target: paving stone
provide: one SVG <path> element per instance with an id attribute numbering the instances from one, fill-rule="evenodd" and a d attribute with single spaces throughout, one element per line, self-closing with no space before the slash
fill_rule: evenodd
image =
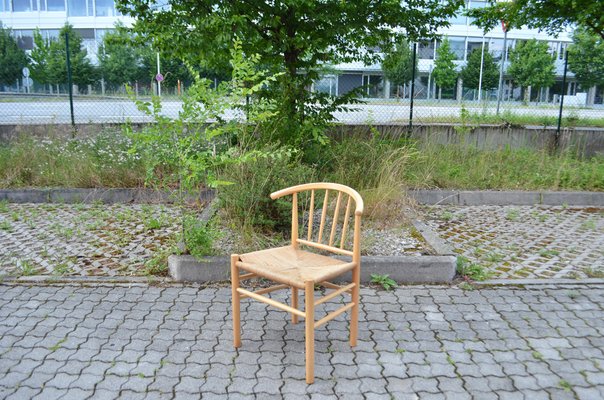
<path id="1" fill-rule="evenodd" d="M 595 321 L 599 333 L 565 337 L 552 326 L 579 326 L 575 312 L 586 309 L 585 321 L 591 321 L 596 309 L 602 311 L 604 284 L 572 288 L 578 293 L 573 303 L 566 302 L 566 287 L 487 288 L 465 293 L 453 288 L 418 287 L 397 289 L 385 297 L 375 289 L 362 288 L 374 310 L 371 319 L 362 321 L 364 332 L 357 348 L 350 349 L 346 337 L 333 339 L 332 332 L 348 329 L 344 325 L 317 331 L 315 385 L 305 384 L 303 327 L 289 324 L 287 315 L 266 312 L 266 307 L 247 305 L 243 313 L 257 319 L 256 338 L 243 335 L 244 348 L 233 350 L 229 314 L 229 288 L 200 289 L 193 301 L 179 303 L 180 316 L 198 313 L 201 298 L 214 316 L 208 320 L 201 314 L 194 330 L 175 319 L 167 326 L 165 320 L 147 320 L 135 300 L 116 309 L 123 320 L 142 321 L 125 339 L 111 336 L 120 328 L 118 319 L 104 319 L 88 324 L 91 313 L 78 323 L 71 320 L 67 311 L 75 308 L 69 297 L 75 290 L 40 292 L 36 286 L 15 292 L 14 304 L 29 304 L 29 314 L 48 314 L 55 326 L 91 327 L 72 348 L 63 347 L 60 337 L 40 336 L 34 341 L 22 341 L 34 328 L 10 330 L 9 346 L 20 341 L 31 348 L 15 347 L 0 352 L 0 398 L 17 397 L 17 387 L 32 398 L 43 384 L 43 396 L 90 396 L 98 398 L 173 398 L 199 398 L 238 398 L 253 394 L 258 398 L 387 398 L 485 398 L 521 398 L 540 399 L 542 395 L 568 397 L 560 385 L 561 380 L 568 381 L 578 398 L 603 398 L 604 375 L 594 362 L 604 365 L 603 343 L 604 331 Z M 170 311 L 187 287 L 169 286 L 161 289 L 150 287 L 137 294 L 139 299 L 149 292 Z M 109 293 L 114 301 L 129 297 L 128 287 L 77 287 L 77 295 Z M 95 301 L 103 304 L 110 315 L 120 302 L 99 299 Z M 402 331 L 390 331 L 391 317 L 406 323 Z M 478 340 L 489 325 L 496 336 Z M 407 310 L 397 313 L 390 309 L 394 301 Z M 9 285 L 0 285 L 0 299 L 13 287 Z M 571 303 L 573 311 L 547 312 L 548 308 L 556 310 L 560 304 L 566 311 Z M 4 318 L 13 318 L 0 307 L 0 328 Z M 546 305 L 538 314 L 530 310 L 536 305 Z M 518 323 L 500 323 L 513 315 Z M 467 313 L 476 313 L 475 319 L 465 320 Z M 521 317 L 526 312 L 530 317 L 528 322 Z M 441 326 L 440 317 L 449 322 Z"/>

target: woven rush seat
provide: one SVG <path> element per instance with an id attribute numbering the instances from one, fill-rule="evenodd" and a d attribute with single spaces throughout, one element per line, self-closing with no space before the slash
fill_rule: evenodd
<path id="1" fill-rule="evenodd" d="M 356 263 L 347 262 L 303 250 L 296 249 L 292 246 L 278 247 L 239 255 L 241 261 L 237 263 L 240 268 L 278 282 L 304 289 L 307 281 L 318 283 L 331 279 L 353 269 Z"/>

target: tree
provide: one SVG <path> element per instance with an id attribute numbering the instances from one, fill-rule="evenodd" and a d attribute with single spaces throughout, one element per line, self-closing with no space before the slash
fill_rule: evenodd
<path id="1" fill-rule="evenodd" d="M 574 74 L 581 86 L 585 88 L 589 88 L 598 85 L 604 85 L 604 40 L 597 36 L 583 29 L 578 29 L 573 34 L 573 44 L 568 47 L 568 62 L 569 68 Z"/>
<path id="2" fill-rule="evenodd" d="M 31 76 L 34 81 L 40 84 L 47 84 L 51 83 L 48 74 L 49 43 L 49 40 L 44 39 L 39 29 L 34 30 L 34 47 L 30 54 Z"/>
<path id="3" fill-rule="evenodd" d="M 568 28 L 576 25 L 583 26 L 591 32 L 604 38 L 604 11 L 601 0 L 516 0 L 509 2 L 492 2 L 491 7 L 470 9 L 467 14 L 476 19 L 473 23 L 487 31 L 498 25 L 503 21 L 511 28 L 520 28 L 525 25 L 531 28 L 536 28 L 554 35 Z"/>
<path id="4" fill-rule="evenodd" d="M 0 25 L 0 85 L 5 85 L 12 86 L 18 79 L 22 77 L 22 70 L 27 64 L 28 59 L 24 51 L 18 47 L 16 40 L 12 36 L 10 30 L 5 28 Z"/>
<path id="5" fill-rule="evenodd" d="M 451 49 L 449 40 L 446 37 L 441 43 L 436 52 L 435 67 L 432 73 L 435 82 L 439 88 L 439 100 L 442 96 L 442 88 L 447 89 L 455 87 L 457 80 L 458 73 L 454 62 L 455 56 Z"/>
<path id="6" fill-rule="evenodd" d="M 120 12 L 136 18 L 133 28 L 135 32 L 148 36 L 162 50 L 197 65 L 223 70 L 227 70 L 228 52 L 234 39 L 239 37 L 247 54 L 260 54 L 259 64 L 274 74 L 280 74 L 277 82 L 265 94 L 279 101 L 280 109 L 276 120 L 282 121 L 283 141 L 296 142 L 310 120 L 330 119 L 332 111 L 340 107 L 347 99 L 330 100 L 325 94 L 311 92 L 306 89 L 320 77 L 321 66 L 343 62 L 360 61 L 370 63 L 379 61 L 380 47 L 389 46 L 394 31 L 398 37 L 405 35 L 411 39 L 432 37 L 439 26 L 448 26 L 447 20 L 463 4 L 463 0 L 412 0 L 408 2 L 364 0 L 347 1 L 337 0 L 311 1 L 303 0 L 264 1 L 179 0 L 118 0 Z"/>
<path id="7" fill-rule="evenodd" d="M 96 73 L 95 69 L 88 58 L 86 50 L 82 48 L 82 38 L 74 31 L 73 26 L 66 24 L 60 31 L 58 40 L 50 41 L 48 59 L 48 74 L 49 82 L 55 84 L 64 84 L 68 82 L 66 59 L 66 46 L 65 35 L 69 35 L 69 49 L 73 83 L 79 85 L 85 85 L 93 83 L 96 79 Z"/>
<path id="8" fill-rule="evenodd" d="M 393 50 L 386 53 L 382 62 L 382 68 L 387 79 L 393 84 L 397 86 L 397 98 L 399 95 L 399 87 L 410 81 L 413 77 L 413 69 L 417 67 L 417 58 L 414 65 L 413 60 L 413 52 L 410 48 L 407 40 L 403 38 L 395 45 Z"/>
<path id="9" fill-rule="evenodd" d="M 549 87 L 554 83 L 555 77 L 555 70 L 554 59 L 548 51 L 548 44 L 545 42 L 532 39 L 527 41 L 517 43 L 514 49 L 510 50 L 510 65 L 507 72 L 518 84 L 525 88 L 525 102 L 530 101 L 530 88 L 534 87 L 536 88 Z"/>
<path id="10" fill-rule="evenodd" d="M 480 69 L 482 54 L 482 50 L 479 48 L 473 50 L 471 54 L 468 57 L 467 63 L 460 73 L 465 87 L 473 89 L 478 89 L 480 86 L 482 90 L 491 90 L 497 88 L 498 84 L 499 72 L 498 68 L 490 52 L 485 47 L 482 65 L 482 84 L 480 85 Z"/>
<path id="11" fill-rule="evenodd" d="M 108 84 L 117 87 L 127 83 L 132 83 L 138 80 L 142 71 L 142 59 L 141 50 L 127 31 L 120 26 L 117 26 L 115 31 L 106 33 L 103 38 L 103 43 L 99 49 L 99 62 L 102 75 Z M 150 75 L 147 80 L 151 79 Z"/>

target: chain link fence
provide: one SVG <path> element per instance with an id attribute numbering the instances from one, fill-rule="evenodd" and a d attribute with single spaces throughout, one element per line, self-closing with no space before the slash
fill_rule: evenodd
<path id="1" fill-rule="evenodd" d="M 565 52 L 563 47 L 552 50 L 555 60 L 555 79 L 553 84 L 544 88 L 527 88 L 516 85 L 506 71 L 509 67 L 509 56 L 500 39 L 484 39 L 474 42 L 467 39 L 463 41 L 450 40 L 450 46 L 457 74 L 468 63 L 473 52 L 481 61 L 474 77 L 465 82 L 460 76 L 448 87 L 439 87 L 435 74 L 438 41 L 415 43 L 416 65 L 413 78 L 409 83 L 395 84 L 386 79 L 380 65 L 370 66 L 351 64 L 339 65 L 335 72 L 315 82 L 311 89 L 338 96 L 362 85 L 364 104 L 353 105 L 348 111 L 334 113 L 336 121 L 346 124 L 400 125 L 412 127 L 431 124 L 458 124 L 474 126 L 486 124 L 553 126 L 591 126 L 604 127 L 604 86 L 580 87 L 572 73 L 564 68 Z M 0 71 L 0 124 L 67 124 L 145 122 L 152 120 L 137 109 L 134 98 L 147 99 L 159 94 L 162 98 L 162 113 L 175 118 L 181 109 L 181 97 L 190 83 L 184 66 L 173 61 L 161 59 L 156 53 L 149 52 L 141 63 L 133 66 L 125 53 L 123 61 L 113 59 L 114 71 L 110 74 L 98 66 L 106 55 L 102 38 L 92 28 L 89 33 L 81 29 L 78 36 L 69 43 L 55 31 L 40 38 L 18 38 L 20 46 L 28 49 L 29 57 L 38 59 L 36 66 L 30 66 L 16 76 L 7 76 L 5 71 Z M 124 84 L 111 77 L 120 75 L 121 71 L 135 77 L 129 81 L 130 94 Z M 36 40 L 51 44 L 47 55 L 36 53 Z M 500 61 L 506 59 L 502 74 Z M 133 76 L 132 66 L 139 70 Z"/>

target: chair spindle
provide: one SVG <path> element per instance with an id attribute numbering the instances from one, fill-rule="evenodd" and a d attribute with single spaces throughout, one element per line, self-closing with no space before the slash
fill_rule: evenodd
<path id="1" fill-rule="evenodd" d="M 327 212 L 328 203 L 329 189 L 326 189 L 325 194 L 324 201 L 321 218 L 319 231 L 318 236 L 318 243 L 321 243 L 323 230 L 325 223 Z"/>
<path id="2" fill-rule="evenodd" d="M 333 245 L 339 216 L 341 199 L 342 198 L 342 194 L 341 190 L 338 194 L 338 195 L 334 212 L 332 227 L 329 240 L 329 246 Z"/>
<path id="3" fill-rule="evenodd" d="M 314 216 L 314 204 L 315 190 L 311 190 L 310 207 L 309 215 L 308 232 L 308 241 L 312 241 L 312 231 Z"/>
<path id="4" fill-rule="evenodd" d="M 345 213 L 343 226 L 342 231 L 340 244 L 340 248 L 343 249 L 345 243 L 350 214 L 350 209 L 352 197 L 348 195 L 348 199 Z"/>

